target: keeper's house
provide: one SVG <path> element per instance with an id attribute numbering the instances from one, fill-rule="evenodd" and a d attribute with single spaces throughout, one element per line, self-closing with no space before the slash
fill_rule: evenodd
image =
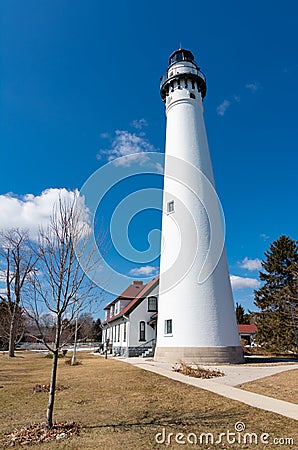
<path id="1" fill-rule="evenodd" d="M 131 285 L 115 299 L 105 307 L 106 315 L 104 322 L 102 323 L 103 331 L 103 342 L 109 342 L 109 346 L 112 351 L 113 355 L 130 356 L 154 356 L 156 337 L 156 323 L 158 299 L 158 289 L 159 277 L 156 277 L 148 283 L 144 285 L 142 281 L 133 281 Z"/>
<path id="2" fill-rule="evenodd" d="M 139 280 L 134 280 L 130 286 L 104 308 L 106 313 L 105 319 L 102 324 L 103 332 L 103 344 L 108 341 L 110 350 L 113 355 L 130 357 L 134 356 L 153 357 L 156 344 L 156 334 L 158 310 L 158 301 L 159 277 L 157 276 L 146 284 Z M 245 340 L 248 345 L 253 345 L 257 328 L 253 323 L 248 325 L 238 325 L 238 331 L 241 339 Z"/>

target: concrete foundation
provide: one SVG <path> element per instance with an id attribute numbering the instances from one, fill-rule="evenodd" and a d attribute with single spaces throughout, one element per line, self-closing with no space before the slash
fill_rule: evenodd
<path id="1" fill-rule="evenodd" d="M 191 364 L 236 364 L 245 362 L 242 346 L 226 347 L 220 347 L 156 347 L 154 360 L 162 362 L 176 363 L 183 362 Z"/>

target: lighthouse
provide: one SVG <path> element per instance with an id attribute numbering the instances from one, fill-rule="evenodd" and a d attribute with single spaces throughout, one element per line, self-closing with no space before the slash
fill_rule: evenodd
<path id="1" fill-rule="evenodd" d="M 157 333 L 155 361 L 214 364 L 221 363 L 243 363 L 243 353 L 239 339 L 224 242 L 223 222 L 220 203 L 216 194 L 213 173 L 203 115 L 203 100 L 206 94 L 206 78 L 196 63 L 193 55 L 190 51 L 180 48 L 171 54 L 166 74 L 161 80 L 160 91 L 166 110 L 166 135 L 161 254 Z"/>

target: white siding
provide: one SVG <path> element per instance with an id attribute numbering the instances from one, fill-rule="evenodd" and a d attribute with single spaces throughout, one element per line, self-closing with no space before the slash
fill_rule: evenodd
<path id="1" fill-rule="evenodd" d="M 155 330 L 151 326 L 147 324 L 152 316 L 153 312 L 148 312 L 148 296 L 130 313 L 130 330 L 129 343 L 129 347 L 136 347 L 150 340 L 155 338 Z M 141 321 L 145 321 L 145 341 L 139 341 L 139 331 L 140 327 L 139 325 Z M 149 296 L 154 296 L 158 297 L 158 285 L 150 292 Z"/>

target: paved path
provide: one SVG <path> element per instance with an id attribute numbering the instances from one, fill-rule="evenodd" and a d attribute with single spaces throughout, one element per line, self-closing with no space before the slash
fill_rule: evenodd
<path id="1" fill-rule="evenodd" d="M 121 361 L 129 363 L 148 371 L 153 372 L 171 379 L 178 381 L 210 391 L 222 396 L 241 402 L 254 407 L 279 414 L 293 419 L 298 420 L 298 405 L 247 391 L 234 387 L 233 384 L 237 378 L 237 384 L 271 375 L 279 372 L 298 368 L 297 364 L 292 365 L 252 367 L 247 365 L 237 366 L 219 366 L 224 373 L 228 370 L 236 375 L 228 377 L 225 381 L 221 381 L 226 377 L 222 377 L 211 379 L 201 379 L 189 377 L 176 372 L 172 371 L 169 364 L 155 362 L 151 360 L 146 360 L 138 358 L 119 358 Z"/>

